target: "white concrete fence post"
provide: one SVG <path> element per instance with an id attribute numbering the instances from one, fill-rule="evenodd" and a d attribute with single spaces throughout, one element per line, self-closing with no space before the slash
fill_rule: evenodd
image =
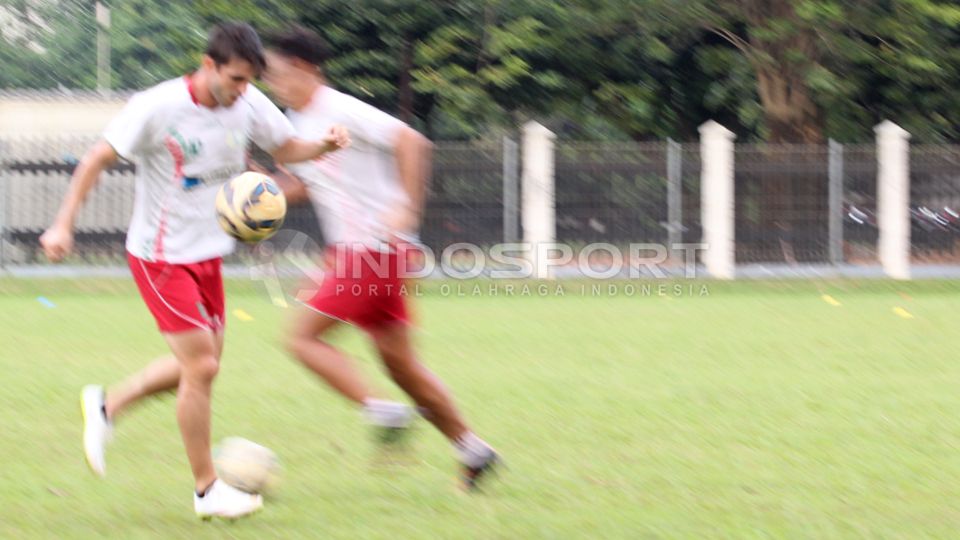
<path id="1" fill-rule="evenodd" d="M 734 133 L 714 121 L 708 121 L 699 128 L 701 139 L 701 217 L 703 232 L 703 240 L 706 246 L 702 259 L 708 273 L 712 278 L 729 280 L 735 278 L 735 256 L 734 177 Z"/>
<path id="2" fill-rule="evenodd" d="M 555 208 L 555 157 L 554 146 L 555 134 L 542 125 L 534 121 L 524 124 L 523 132 L 522 213 L 523 241 L 530 246 L 527 256 L 533 266 L 534 276 L 540 279 L 553 279 L 552 267 L 546 261 L 551 254 L 543 248 L 555 243 L 556 233 Z"/>
<path id="3" fill-rule="evenodd" d="M 879 258 L 885 274 L 890 278 L 903 280 L 910 279 L 910 222 L 909 133 L 891 121 L 885 121 L 875 127 L 877 150 L 878 169 L 877 186 L 877 220 L 879 231 Z"/>

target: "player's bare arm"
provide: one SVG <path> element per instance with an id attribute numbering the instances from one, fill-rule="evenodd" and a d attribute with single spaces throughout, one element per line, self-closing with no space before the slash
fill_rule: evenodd
<path id="1" fill-rule="evenodd" d="M 113 147 L 105 141 L 100 141 L 87 152 L 74 171 L 67 193 L 53 223 L 40 237 L 40 243 L 46 256 L 53 262 L 58 262 L 71 252 L 73 244 L 73 227 L 78 213 L 88 193 L 97 183 L 103 170 L 117 162 L 118 156 Z"/>
<path id="2" fill-rule="evenodd" d="M 431 171 L 431 160 L 433 145 L 428 139 L 414 129 L 407 127 L 400 130 L 394 145 L 394 151 L 400 182 L 408 198 L 408 203 L 405 207 L 397 208 L 385 219 L 387 226 L 392 230 L 399 233 L 415 233 L 419 227 L 423 211 L 426 191 Z"/>
<path id="3" fill-rule="evenodd" d="M 349 147 L 350 139 L 347 129 L 342 126 L 336 125 L 331 127 L 326 136 L 316 141 L 309 141 L 294 137 L 288 140 L 282 145 L 274 150 L 272 155 L 278 163 L 295 163 L 315 159 L 327 153 Z"/>

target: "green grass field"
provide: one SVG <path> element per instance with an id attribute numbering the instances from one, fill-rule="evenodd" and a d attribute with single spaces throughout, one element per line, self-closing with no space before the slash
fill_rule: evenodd
<path id="1" fill-rule="evenodd" d="M 0 405 L 3 435 L 0 439 L 0 538 L 716 538 L 955 538 L 960 527 L 960 383 L 957 330 L 960 283 L 814 282 L 707 284 L 709 295 L 650 295 L 585 297 L 571 284 L 567 296 L 442 296 L 435 286 L 416 302 L 423 359 L 445 380 L 476 430 L 500 449 L 509 467 L 482 495 L 466 496 L 454 489 L 455 462 L 448 444 L 424 422 L 418 425 L 410 456 L 395 464 L 379 455 L 357 412 L 284 355 L 276 341 L 286 313 L 249 284 L 233 284 L 228 292 L 229 310 L 243 308 L 254 320 L 229 319 L 227 346 L 214 400 L 214 439 L 240 434 L 277 450 L 286 467 L 282 487 L 260 515 L 234 523 L 201 523 L 192 514 L 189 472 L 176 428 L 172 396 L 154 400 L 122 419 L 108 456 L 109 474 L 101 481 L 86 470 L 80 447 L 79 388 L 89 382 L 113 383 L 165 349 L 131 283 L 124 281 L 22 281 L 0 280 Z M 397 396 L 357 331 L 346 330 L 335 339 L 355 355 L 379 387 Z M 36 296 L 46 296 L 56 307 L 45 307 Z"/>

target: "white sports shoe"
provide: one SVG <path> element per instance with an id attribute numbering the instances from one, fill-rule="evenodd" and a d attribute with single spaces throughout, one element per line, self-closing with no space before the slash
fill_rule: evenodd
<path id="1" fill-rule="evenodd" d="M 104 476 L 106 471 L 105 456 L 105 448 L 112 435 L 112 425 L 105 417 L 103 411 L 105 400 L 105 393 L 103 387 L 96 385 L 88 385 L 83 388 L 81 398 L 81 407 L 84 423 L 83 443 L 86 460 L 92 471 L 99 476 Z"/>
<path id="2" fill-rule="evenodd" d="M 202 498 L 194 493 L 194 505 L 197 516 L 204 520 L 208 520 L 213 517 L 218 517 L 231 519 L 245 516 L 262 508 L 263 503 L 261 495 L 247 493 L 237 489 L 217 479 Z"/>

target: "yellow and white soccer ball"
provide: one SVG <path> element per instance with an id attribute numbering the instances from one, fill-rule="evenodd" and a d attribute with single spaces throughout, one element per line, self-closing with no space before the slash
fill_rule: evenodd
<path id="1" fill-rule="evenodd" d="M 269 493 L 276 488 L 281 472 L 281 467 L 279 459 L 273 451 L 261 445 L 240 437 L 227 437 L 214 450 L 213 455 L 215 468 L 219 479 L 236 488 L 249 493 Z"/>
<path id="2" fill-rule="evenodd" d="M 267 239 L 278 231 L 282 225 L 286 214 L 286 199 L 277 184 L 268 176 L 254 172 L 245 172 L 225 183 L 220 189 L 216 198 L 216 211 L 219 223 L 225 232 L 238 240 L 248 243 L 254 243 Z"/>

